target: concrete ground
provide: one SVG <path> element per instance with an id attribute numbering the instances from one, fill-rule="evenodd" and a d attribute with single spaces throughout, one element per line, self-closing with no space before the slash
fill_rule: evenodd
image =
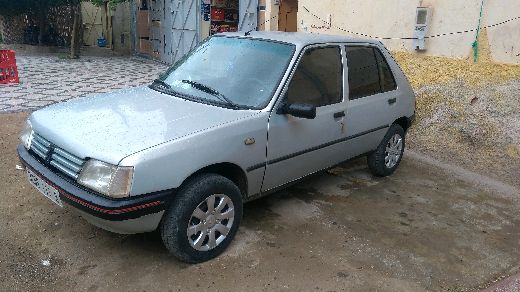
<path id="1" fill-rule="evenodd" d="M 24 172 L 16 169 L 17 160 L 15 152 L 18 133 L 26 114 L 0 114 L 0 182 L 0 235 L 0 291 L 45 290 L 83 290 L 180 291 L 200 289 L 219 291 L 310 291 L 377 290 L 396 291 L 448 290 L 452 291 L 477 290 L 518 271 L 520 254 L 520 203 L 514 193 L 517 189 L 495 188 L 495 181 L 472 175 L 408 152 L 398 170 L 392 177 L 376 178 L 369 175 L 364 159 L 343 165 L 286 190 L 246 205 L 242 225 L 231 247 L 220 258 L 198 265 L 188 265 L 178 261 L 167 253 L 157 233 L 134 235 L 116 235 L 93 227 L 69 209 L 61 209 L 41 195 L 27 182 Z"/>
<path id="2" fill-rule="evenodd" d="M 116 235 L 93 227 L 68 208 L 63 209 L 53 204 L 28 184 L 24 172 L 16 169 L 17 159 L 15 151 L 19 132 L 27 113 L 17 111 L 28 111 L 73 97 L 148 83 L 167 68 L 163 64 L 135 58 L 121 58 L 85 57 L 79 60 L 66 60 L 58 57 L 22 55 L 17 59 L 22 81 L 20 85 L 0 86 L 0 260 L 0 291 L 65 290 L 105 291 L 109 290 L 156 291 L 214 290 L 219 291 L 310 291 L 376 290 L 393 291 L 466 291 L 489 287 L 505 277 L 518 274 L 520 266 L 520 222 L 518 189 L 482 175 L 449 165 L 412 152 L 407 153 L 398 171 L 392 177 L 376 178 L 369 175 L 364 159 L 345 164 L 290 188 L 246 205 L 242 225 L 231 247 L 220 258 L 198 265 L 188 265 L 178 261 L 167 253 L 157 233 L 134 235 Z M 518 283 L 517 277 L 508 278 L 509 283 Z"/>

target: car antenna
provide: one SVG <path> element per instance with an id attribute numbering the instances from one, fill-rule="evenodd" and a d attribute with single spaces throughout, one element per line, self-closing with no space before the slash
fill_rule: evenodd
<path id="1" fill-rule="evenodd" d="M 253 30 L 257 29 L 255 28 L 254 28 L 250 30 L 245 32 L 244 36 L 249 36 Z"/>

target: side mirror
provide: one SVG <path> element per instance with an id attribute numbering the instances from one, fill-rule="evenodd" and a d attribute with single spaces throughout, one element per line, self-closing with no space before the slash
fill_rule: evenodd
<path id="1" fill-rule="evenodd" d="M 288 114 L 299 118 L 314 119 L 316 116 L 316 106 L 307 104 L 284 104 L 277 112 L 277 113 L 282 114 Z"/>

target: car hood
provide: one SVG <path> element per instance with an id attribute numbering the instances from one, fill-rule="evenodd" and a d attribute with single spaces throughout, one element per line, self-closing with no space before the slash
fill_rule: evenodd
<path id="1" fill-rule="evenodd" d="M 140 151 L 160 144 L 257 114 L 259 111 L 227 109 L 190 101 L 158 92 L 146 87 L 137 87 L 91 97 L 75 99 L 64 103 L 56 104 L 34 112 L 30 118 L 33 126 L 34 131 L 57 146 L 83 159 L 88 158 L 93 158 L 114 164 L 118 164 L 123 158 Z"/>

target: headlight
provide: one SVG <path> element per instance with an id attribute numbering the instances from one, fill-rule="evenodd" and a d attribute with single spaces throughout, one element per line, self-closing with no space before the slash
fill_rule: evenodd
<path id="1" fill-rule="evenodd" d="M 125 167 L 117 166 L 93 159 L 86 162 L 81 171 L 77 180 L 78 183 L 102 194 L 115 198 L 121 198 L 129 196 L 133 174 L 133 167 Z"/>
<path id="2" fill-rule="evenodd" d="M 20 139 L 23 144 L 24 144 L 25 148 L 29 150 L 31 145 L 32 141 L 33 134 L 32 125 L 29 119 L 27 119 L 25 123 L 24 127 L 20 135 Z"/>

